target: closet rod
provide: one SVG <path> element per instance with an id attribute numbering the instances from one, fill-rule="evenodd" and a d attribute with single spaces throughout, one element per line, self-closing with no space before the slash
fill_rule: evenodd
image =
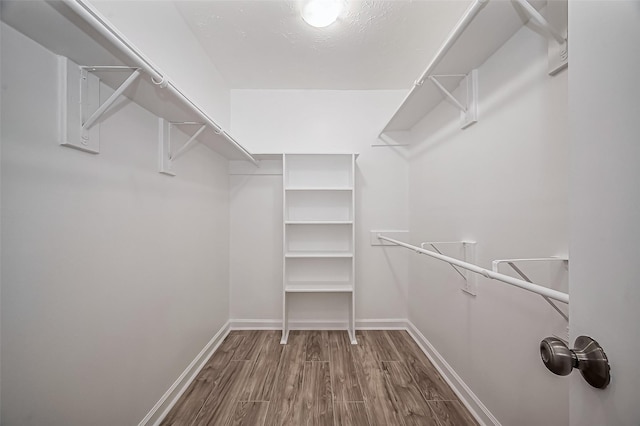
<path id="1" fill-rule="evenodd" d="M 451 48 L 477 15 L 488 0 L 475 0 L 466 11 L 447 38 L 445 42 L 441 47 L 416 83 L 419 86 L 432 74 L 434 70 Z M 410 94 L 416 89 L 415 85 L 410 92 Z"/>
<path id="2" fill-rule="evenodd" d="M 229 135 L 203 111 L 187 97 L 153 66 L 149 60 L 145 57 L 118 31 L 107 21 L 90 5 L 84 0 L 64 0 L 64 3 L 74 12 L 116 47 L 122 53 L 138 67 L 142 69 L 151 76 L 153 83 L 163 88 L 167 88 L 172 94 L 180 99 L 203 120 L 228 142 L 234 146 L 250 161 L 256 166 L 259 162 L 242 146 Z"/>
<path id="3" fill-rule="evenodd" d="M 420 254 L 424 254 L 437 259 L 460 267 L 481 275 L 485 277 L 503 282 L 523 289 L 564 303 L 569 303 L 569 295 L 565 293 L 519 279 L 514 278 L 510 276 L 484 269 L 476 265 L 469 263 L 412 245 L 378 234 L 378 239 L 384 240 L 399 246 L 407 248 Z"/>

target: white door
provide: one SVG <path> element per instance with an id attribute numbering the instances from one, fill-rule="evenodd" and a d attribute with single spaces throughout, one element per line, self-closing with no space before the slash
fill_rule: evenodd
<path id="1" fill-rule="evenodd" d="M 569 81 L 569 113 L 571 142 L 570 187 L 570 290 L 571 344 L 580 335 L 590 336 L 599 342 L 608 356 L 611 369 L 611 383 L 605 390 L 598 390 L 589 386 L 575 370 L 571 375 L 570 422 L 571 426 L 590 426 L 640 425 L 640 1 L 600 1 L 569 0 L 569 42 L 570 50 Z"/>

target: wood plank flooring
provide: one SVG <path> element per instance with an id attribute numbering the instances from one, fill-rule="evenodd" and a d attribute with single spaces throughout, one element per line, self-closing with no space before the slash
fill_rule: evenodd
<path id="1" fill-rule="evenodd" d="M 279 345 L 280 331 L 232 331 L 213 355 L 161 424 L 187 426 L 197 425 L 298 426 L 306 425 L 333 426 L 379 426 L 411 425 L 455 426 L 478 425 L 406 331 L 357 331 L 358 345 L 351 345 L 346 331 L 290 331 L 288 345 Z"/>

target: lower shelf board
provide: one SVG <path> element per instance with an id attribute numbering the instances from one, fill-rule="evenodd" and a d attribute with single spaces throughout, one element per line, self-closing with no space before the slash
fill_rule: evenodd
<path id="1" fill-rule="evenodd" d="M 349 284 L 334 284 L 323 282 L 319 283 L 309 282 L 310 283 L 290 284 L 285 285 L 285 292 L 290 293 L 353 293 L 353 285 Z"/>
<path id="2" fill-rule="evenodd" d="M 285 254 L 285 258 L 352 258 L 354 253 L 347 252 L 287 252 Z"/>

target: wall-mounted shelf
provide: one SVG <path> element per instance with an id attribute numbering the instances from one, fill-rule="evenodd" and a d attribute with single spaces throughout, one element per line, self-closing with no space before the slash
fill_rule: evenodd
<path id="1" fill-rule="evenodd" d="M 69 59 L 113 89 L 123 88 L 122 94 L 160 118 L 173 123 L 198 123 L 201 125 L 181 128 L 190 138 L 199 131 L 196 139 L 229 160 L 246 160 L 256 163 L 252 155 L 182 92 L 98 12 L 84 0 L 69 0 L 58 2 L 35 1 L 2 1 L 2 20 L 17 30 L 54 53 Z M 128 67 L 141 70 L 140 76 L 129 84 L 123 85 L 130 75 L 122 72 L 113 72 L 114 67 Z M 97 149 L 92 147 L 83 151 L 98 153 Z M 168 156 L 161 141 L 159 150 Z M 62 144 L 69 146 L 66 140 L 60 140 Z M 82 145 L 72 147 L 82 149 Z"/>
<path id="2" fill-rule="evenodd" d="M 388 145 L 397 145 L 394 141 L 394 132 L 409 131 L 445 99 L 451 102 L 453 106 L 461 111 L 461 127 L 465 128 L 477 121 L 477 69 L 523 26 L 530 20 L 549 37 L 549 70 L 552 75 L 567 66 L 568 59 L 566 41 L 566 1 L 550 2 L 548 9 L 556 16 L 548 21 L 537 11 L 547 4 L 543 1 L 516 0 L 512 1 L 486 0 L 474 0 L 423 73 L 418 79 L 395 113 L 380 133 L 380 139 Z M 457 88 L 462 85 L 461 96 L 453 95 Z M 557 3 L 562 3 L 559 9 Z"/>

